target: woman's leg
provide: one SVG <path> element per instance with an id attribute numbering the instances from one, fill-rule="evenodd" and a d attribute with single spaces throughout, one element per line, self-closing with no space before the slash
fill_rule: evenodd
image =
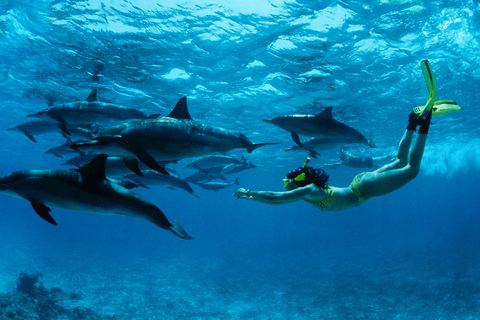
<path id="1" fill-rule="evenodd" d="M 428 119 L 418 120 L 421 127 L 413 146 L 408 154 L 407 145 L 409 148 L 413 135 L 413 130 L 407 130 L 400 143 L 399 153 L 396 161 L 373 172 L 368 172 L 362 177 L 359 188 L 363 198 L 366 199 L 376 196 L 384 195 L 394 191 L 400 188 L 416 177 L 418 174 L 426 143 L 428 130 L 430 122 L 430 116 Z M 405 161 L 405 148 L 407 151 L 407 161 Z"/>
<path id="2" fill-rule="evenodd" d="M 401 140 L 400 141 L 397 155 L 396 159 L 392 162 L 385 165 L 374 171 L 378 173 L 382 172 L 403 167 L 407 165 L 408 163 L 409 151 L 411 144 L 414 132 L 413 130 L 406 130 Z"/>
<path id="3" fill-rule="evenodd" d="M 383 166 L 375 171 L 378 173 L 390 170 L 395 169 L 401 168 L 407 165 L 408 163 L 409 152 L 413 136 L 417 126 L 417 117 L 415 113 L 411 112 L 409 115 L 408 124 L 405 133 L 400 141 L 398 151 L 397 158 L 392 162 Z"/>

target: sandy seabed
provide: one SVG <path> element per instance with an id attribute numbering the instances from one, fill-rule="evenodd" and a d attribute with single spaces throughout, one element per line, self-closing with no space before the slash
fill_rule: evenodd
<path id="1" fill-rule="evenodd" d="M 333 252 L 323 252 L 321 256 L 301 254 L 295 257 L 284 253 L 272 253 L 254 257 L 243 254 L 231 254 L 225 257 L 215 254 L 179 254 L 173 257 L 147 256 L 137 253 L 114 254 L 111 258 L 98 251 L 93 253 L 87 249 L 61 252 L 2 245 L 1 249 L 0 276 L 0 319 L 46 319 L 46 315 L 53 319 L 288 319 L 480 319 L 480 260 L 469 257 L 467 264 L 464 255 L 449 253 L 447 260 L 442 254 L 432 255 L 403 253 L 398 255 L 361 252 L 339 255 Z M 31 274 L 41 274 L 35 290 L 43 290 L 46 302 L 40 297 L 28 297 L 29 293 L 17 292 L 20 272 Z M 54 290 L 62 292 L 61 298 L 55 298 Z M 41 309 L 37 308 L 40 303 L 49 305 Z"/>

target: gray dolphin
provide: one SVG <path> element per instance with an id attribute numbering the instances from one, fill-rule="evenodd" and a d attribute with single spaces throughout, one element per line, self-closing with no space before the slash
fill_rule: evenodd
<path id="1" fill-rule="evenodd" d="M 8 129 L 9 130 L 16 130 L 21 132 L 33 142 L 37 142 L 34 135 L 39 135 L 54 132 L 60 132 L 69 142 L 73 139 L 91 139 L 94 135 L 95 130 L 90 127 L 79 127 L 66 125 L 65 123 L 60 123 L 55 120 L 52 119 L 48 120 L 36 120 L 28 121 Z"/>
<path id="2" fill-rule="evenodd" d="M 142 111 L 135 109 L 98 101 L 97 96 L 97 89 L 94 89 L 87 98 L 83 101 L 61 104 L 57 106 L 52 106 L 35 114 L 28 115 L 28 117 L 37 117 L 41 118 L 54 119 L 63 124 L 77 125 L 116 121 L 120 120 L 139 119 L 146 119 L 157 118 L 160 114 L 156 114 L 149 116 L 145 115 Z"/>
<path id="3" fill-rule="evenodd" d="M 333 119 L 332 112 L 333 107 L 328 107 L 320 113 L 316 115 L 286 115 L 277 117 L 270 120 L 262 120 L 275 125 L 291 133 L 292 138 L 297 145 L 302 146 L 299 136 L 300 135 L 319 138 L 320 137 L 333 137 L 331 136 L 348 138 L 350 140 L 354 140 L 358 143 L 362 143 L 367 144 L 373 147 L 374 145 L 368 140 L 358 131 L 351 127 Z"/>
<path id="4" fill-rule="evenodd" d="M 234 185 L 238 185 L 238 178 L 236 178 L 235 182 L 231 182 L 209 181 L 201 181 L 195 182 L 195 184 L 207 190 L 212 190 L 216 192 L 220 190 Z"/>
<path id="5" fill-rule="evenodd" d="M 30 202 L 33 208 L 40 217 L 54 225 L 58 225 L 50 214 L 50 207 L 68 210 L 107 214 L 116 214 L 145 219 L 166 230 L 170 230 L 176 235 L 184 239 L 192 239 L 176 221 L 170 222 L 158 207 L 125 188 L 106 179 L 105 174 L 105 162 L 108 155 L 100 154 L 89 163 L 76 171 L 58 170 L 29 170 L 13 172 L 0 178 L 0 192 L 15 197 L 24 199 Z"/>
<path id="6" fill-rule="evenodd" d="M 106 153 L 110 156 L 118 156 L 128 160 L 124 163 L 134 172 L 139 174 L 140 170 L 135 165 L 135 160 L 138 159 L 152 169 L 162 173 L 169 174 L 156 161 L 171 161 L 186 158 L 197 157 L 226 152 L 238 148 L 246 148 L 249 153 L 262 146 L 276 143 L 264 143 L 254 144 L 246 136 L 241 133 L 215 126 L 200 123 L 191 119 L 186 102 L 186 97 L 182 97 L 168 116 L 161 119 L 137 121 L 122 124 L 100 130 L 94 138 L 89 141 L 72 144 L 73 149 Z"/>
<path id="7" fill-rule="evenodd" d="M 153 170 L 142 170 L 143 176 L 139 176 L 133 173 L 125 175 L 124 178 L 134 182 L 141 185 L 160 185 L 175 189 L 176 188 L 184 190 L 198 198 L 198 196 L 187 182 L 176 176 L 172 175 L 165 175 Z"/>
<path id="8" fill-rule="evenodd" d="M 244 163 L 246 159 L 239 160 L 230 156 L 220 155 L 211 155 L 202 157 L 196 159 L 187 165 L 184 169 L 188 168 L 192 168 L 200 170 L 201 169 L 207 170 L 211 168 L 222 167 L 232 164 L 240 164 L 242 160 Z"/>
<path id="9" fill-rule="evenodd" d="M 21 132 L 33 142 L 37 142 L 33 135 L 39 135 L 53 132 L 57 131 L 62 132 L 69 131 L 66 127 L 59 123 L 55 121 L 50 120 L 34 120 L 32 121 L 28 121 L 11 128 L 8 128 L 8 130 L 16 130 Z"/>
<path id="10" fill-rule="evenodd" d="M 302 145 L 295 145 L 291 148 L 284 151 L 307 151 L 310 156 L 317 159 L 321 152 L 337 148 L 341 148 L 347 145 L 352 144 L 356 144 L 360 143 L 358 139 L 345 137 L 323 137 L 319 138 L 311 138 L 303 141 Z"/>
<path id="11" fill-rule="evenodd" d="M 78 152 L 74 150 L 70 147 L 72 143 L 68 141 L 62 145 L 50 148 L 49 150 L 45 151 L 45 154 L 51 154 L 59 158 L 64 158 L 64 156 L 72 155 L 73 154 L 77 154 L 81 156 L 84 155 L 82 152 Z"/>
<path id="12" fill-rule="evenodd" d="M 257 168 L 257 166 L 250 162 L 251 163 L 244 162 L 246 163 L 236 164 L 231 164 L 224 167 L 220 172 L 220 174 L 224 175 L 225 174 L 231 174 L 240 172 L 246 170 L 250 169 Z"/>
<path id="13" fill-rule="evenodd" d="M 227 181 L 227 180 L 224 176 L 216 175 L 212 175 L 208 173 L 210 172 L 203 170 L 194 173 L 184 178 L 183 177 L 183 181 L 196 184 L 197 182 L 215 180 L 220 180 Z"/>

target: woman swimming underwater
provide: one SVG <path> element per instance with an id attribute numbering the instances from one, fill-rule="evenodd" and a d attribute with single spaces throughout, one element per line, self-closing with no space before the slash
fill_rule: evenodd
<path id="1" fill-rule="evenodd" d="M 422 61 L 422 69 L 427 83 L 428 93 L 428 100 L 426 106 L 422 108 L 416 108 L 410 113 L 407 128 L 400 142 L 397 156 L 394 161 L 374 171 L 361 173 L 357 175 L 348 187 L 335 187 L 328 185 L 328 175 L 321 169 L 314 169 L 308 166 L 308 158 L 304 165 L 295 170 L 289 172 L 284 180 L 284 187 L 288 190 L 283 192 L 263 191 L 253 191 L 249 189 L 239 188 L 232 196 L 236 198 L 245 199 L 275 205 L 285 204 L 303 200 L 307 201 L 321 210 L 339 211 L 355 207 L 373 197 L 381 196 L 392 192 L 400 188 L 415 178 L 418 174 L 425 147 L 432 115 L 448 113 L 441 110 L 448 107 L 449 112 L 461 109 L 454 101 L 442 101 L 434 102 L 436 89 L 433 74 L 427 61 Z M 412 142 L 417 126 L 421 126 L 412 147 Z"/>
<path id="2" fill-rule="evenodd" d="M 405 133 L 400 142 L 397 157 L 394 161 L 372 172 L 359 173 L 348 187 L 334 187 L 328 185 L 328 175 L 321 169 L 314 169 L 308 166 L 309 157 L 304 165 L 295 170 L 289 172 L 283 182 L 287 191 L 282 192 L 264 191 L 254 191 L 242 188 L 237 189 L 233 197 L 275 205 L 285 204 L 301 200 L 305 200 L 323 211 L 339 211 L 358 206 L 363 202 L 373 197 L 384 195 L 399 189 L 417 176 L 425 147 L 431 116 L 431 112 L 427 115 L 418 117 L 412 112 L 409 117 L 409 122 Z M 414 134 L 417 125 L 421 125 L 417 137 L 411 150 L 410 149 Z"/>

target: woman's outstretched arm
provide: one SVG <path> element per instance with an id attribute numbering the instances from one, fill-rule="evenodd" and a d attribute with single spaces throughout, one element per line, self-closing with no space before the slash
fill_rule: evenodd
<path id="1" fill-rule="evenodd" d="M 300 187 L 293 190 L 281 192 L 267 191 L 253 191 L 248 189 L 240 188 L 236 190 L 232 197 L 237 198 L 251 200 L 258 202 L 274 205 L 278 205 L 290 203 L 295 202 L 300 200 L 317 201 L 321 201 L 326 197 L 325 193 L 313 184 L 310 184 L 304 187 Z M 315 200 L 311 199 L 315 197 Z"/>

